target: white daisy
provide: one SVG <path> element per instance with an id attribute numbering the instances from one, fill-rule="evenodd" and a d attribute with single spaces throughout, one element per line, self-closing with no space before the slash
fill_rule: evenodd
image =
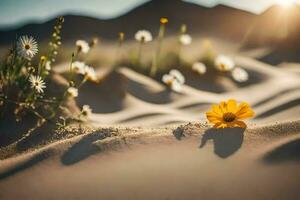
<path id="1" fill-rule="evenodd" d="M 231 71 L 235 66 L 235 64 L 233 60 L 229 57 L 223 55 L 219 55 L 215 60 L 215 65 L 218 70 L 223 71 Z"/>
<path id="2" fill-rule="evenodd" d="M 95 71 L 92 67 L 86 66 L 84 68 L 84 75 L 86 78 L 88 80 L 96 82 L 97 80 L 96 72 Z"/>
<path id="3" fill-rule="evenodd" d="M 77 97 L 78 95 L 78 89 L 73 87 L 69 87 L 67 91 L 68 95 L 72 97 Z"/>
<path id="4" fill-rule="evenodd" d="M 31 75 L 29 79 L 29 80 L 31 84 L 31 88 L 35 89 L 38 93 L 42 93 L 44 92 L 43 89 L 46 88 L 44 80 L 39 76 L 37 76 Z"/>
<path id="5" fill-rule="evenodd" d="M 207 70 L 207 69 L 205 64 L 200 62 L 197 62 L 193 64 L 192 69 L 192 70 L 201 75 L 205 74 Z"/>
<path id="6" fill-rule="evenodd" d="M 179 71 L 175 69 L 172 70 L 168 73 L 173 76 L 180 84 L 184 84 L 185 82 L 185 78 L 180 71 Z"/>
<path id="7" fill-rule="evenodd" d="M 52 70 L 51 69 L 51 62 L 50 61 L 46 61 L 45 65 L 45 69 L 48 71 Z"/>
<path id="8" fill-rule="evenodd" d="M 78 74 L 84 74 L 84 70 L 86 66 L 84 62 L 76 61 L 72 63 L 71 67 L 73 72 L 74 72 Z"/>
<path id="9" fill-rule="evenodd" d="M 248 73 L 247 71 L 243 69 L 238 67 L 239 68 L 235 68 L 231 73 L 234 80 L 238 82 L 242 82 L 240 83 L 248 81 L 249 77 Z"/>
<path id="10" fill-rule="evenodd" d="M 20 37 L 17 43 L 17 47 L 18 55 L 26 59 L 30 59 L 34 57 L 34 55 L 36 55 L 38 51 L 38 45 L 35 39 L 31 36 L 30 37 L 26 35 Z"/>
<path id="11" fill-rule="evenodd" d="M 152 41 L 153 39 L 151 32 L 150 32 L 146 30 L 139 30 L 135 35 L 135 39 L 140 42 L 145 43 Z"/>
<path id="12" fill-rule="evenodd" d="M 82 40 L 77 40 L 76 43 L 77 49 L 78 47 L 78 52 L 80 52 L 85 53 L 85 54 L 89 52 L 90 48 L 88 43 L 86 41 Z"/>
<path id="13" fill-rule="evenodd" d="M 88 117 L 92 114 L 92 110 L 89 105 L 84 105 L 82 108 L 81 115 L 85 118 L 90 118 Z"/>
<path id="14" fill-rule="evenodd" d="M 179 40 L 182 45 L 187 45 L 191 44 L 192 40 L 192 37 L 188 34 L 184 34 L 180 36 Z"/>
<path id="15" fill-rule="evenodd" d="M 174 78 L 174 76 L 167 74 L 166 74 L 162 77 L 162 81 L 170 88 L 174 91 L 177 92 L 181 92 L 182 88 L 182 86 L 178 81 L 178 80 Z"/>
<path id="16" fill-rule="evenodd" d="M 162 81 L 174 91 L 177 92 L 181 92 L 182 88 L 183 83 L 184 85 L 185 80 L 184 76 L 177 70 L 171 70 L 169 74 L 166 74 L 162 77 Z"/>

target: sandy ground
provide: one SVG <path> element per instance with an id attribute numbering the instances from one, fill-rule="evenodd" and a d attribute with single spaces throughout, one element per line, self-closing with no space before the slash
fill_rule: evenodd
<path id="1" fill-rule="evenodd" d="M 95 107 L 91 122 L 96 126 L 106 125 L 145 126 L 151 127 L 190 122 L 194 122 L 205 119 L 204 113 L 209 110 L 212 103 L 218 103 L 221 101 L 232 98 L 250 103 L 255 111 L 256 115 L 254 122 L 279 122 L 282 120 L 299 119 L 300 115 L 300 83 L 299 74 L 289 68 L 282 68 L 276 67 L 262 63 L 253 59 L 241 56 L 235 56 L 236 65 L 254 72 L 251 76 L 261 77 L 262 81 L 258 82 L 255 80 L 248 86 L 240 88 L 233 84 L 228 80 L 220 80 L 225 92 L 219 93 L 211 92 L 207 90 L 203 90 L 188 84 L 184 86 L 182 94 L 171 93 L 164 85 L 146 76 L 142 75 L 127 68 L 122 68 L 117 72 L 126 78 L 127 84 L 124 98 L 117 103 L 111 105 L 105 104 L 102 106 L 106 108 L 110 107 L 119 108 L 110 112 L 104 112 L 99 103 L 101 100 L 102 96 L 87 88 L 82 91 L 82 99 L 79 95 L 79 104 L 88 104 Z"/>
<path id="2" fill-rule="evenodd" d="M 0 199 L 129 199 L 221 199 L 258 199 L 287 200 L 300 198 L 299 186 L 300 174 L 299 170 L 300 122 L 295 121 L 272 125 L 252 125 L 246 131 L 239 129 L 214 130 L 208 128 L 207 124 L 189 124 L 178 128 L 170 126 L 163 128 L 138 128 L 100 129 L 92 133 L 67 140 L 58 142 L 31 153 L 2 161 L 0 168 Z"/>
<path id="3" fill-rule="evenodd" d="M 300 179 L 300 136 L 300 82 L 298 64 L 283 64 L 279 67 L 265 64 L 247 56 L 233 54 L 237 65 L 251 71 L 250 77 L 251 83 L 240 88 L 230 80 L 223 78 L 219 79 L 220 92 L 209 91 L 210 85 L 190 81 L 184 86 L 182 94 L 172 93 L 161 83 L 125 67 L 120 69 L 99 85 L 87 84 L 81 88 L 77 102 L 79 106 L 86 104 L 92 105 L 93 113 L 90 121 L 94 131 L 86 134 L 59 141 L 14 157 L 0 161 L 0 200 L 22 199 L 27 200 L 54 199 L 162 199 L 220 199 L 295 200 L 300 199 L 299 183 Z M 212 130 L 206 122 L 204 113 L 209 109 L 210 105 L 231 98 L 249 102 L 257 116 L 248 122 L 249 126 L 247 130 L 238 129 Z"/>

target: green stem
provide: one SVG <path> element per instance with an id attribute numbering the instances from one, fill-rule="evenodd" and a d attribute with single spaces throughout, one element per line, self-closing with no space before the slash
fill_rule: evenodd
<path id="1" fill-rule="evenodd" d="M 123 41 L 119 41 L 118 44 L 116 52 L 116 54 L 115 58 L 113 62 L 113 66 L 116 67 L 117 64 L 120 59 L 119 56 L 120 58 L 121 53 L 121 49 L 123 45 Z"/>
<path id="2" fill-rule="evenodd" d="M 69 80 L 70 78 L 69 83 L 72 87 L 74 83 L 74 73 L 72 65 L 73 65 L 74 60 L 74 56 L 75 56 L 73 52 L 72 55 L 70 65 L 70 76 Z"/>
<path id="3" fill-rule="evenodd" d="M 161 24 L 159 31 L 158 37 L 158 41 L 156 50 L 153 60 L 151 70 L 150 72 L 150 76 L 154 77 L 156 75 L 159 64 L 160 59 L 160 55 L 162 43 L 165 32 L 165 25 L 163 24 Z"/>
<path id="4" fill-rule="evenodd" d="M 141 61 L 142 56 L 142 52 L 143 44 L 145 43 L 141 42 L 139 44 L 137 58 L 137 64 L 139 65 Z"/>

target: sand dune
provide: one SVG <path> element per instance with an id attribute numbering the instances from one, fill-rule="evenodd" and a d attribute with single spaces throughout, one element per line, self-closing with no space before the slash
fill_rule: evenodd
<path id="1" fill-rule="evenodd" d="M 280 199 L 292 200 L 300 198 L 298 184 L 300 176 L 299 169 L 299 140 L 300 122 L 296 121 L 274 125 L 255 126 L 251 125 L 246 131 L 238 128 L 221 130 L 208 129 L 207 124 L 197 123 L 179 127 L 171 126 L 160 128 L 119 128 L 101 129 L 64 141 L 60 141 L 30 153 L 1 161 L 0 172 L 0 190 L 1 199 L 118 199 L 200 199 L 219 199 L 221 194 L 223 199 Z"/>
<path id="2" fill-rule="evenodd" d="M 160 82 L 138 73 L 126 67 L 122 67 L 115 71 L 99 69 L 98 74 L 103 79 L 99 84 L 89 83 L 81 88 L 76 102 L 78 106 L 89 104 L 93 110 L 90 122 L 92 129 L 70 128 L 68 136 L 58 141 L 13 157 L 0 161 L 0 199 L 28 199 L 32 200 L 49 199 L 160 199 L 220 199 L 224 199 L 291 200 L 300 199 L 299 185 L 300 175 L 299 169 L 300 125 L 300 74 L 295 72 L 295 68 L 275 67 L 238 54 L 235 59 L 237 65 L 250 71 L 250 82 L 246 85 L 238 85 L 228 78 L 224 77 L 217 83 L 222 85 L 222 91 L 217 92 L 208 90 L 212 81 L 208 79 L 199 85 L 189 82 L 184 86 L 182 93 L 173 93 Z M 256 117 L 248 122 L 249 126 L 246 130 L 236 128 L 220 130 L 211 129 L 205 118 L 205 113 L 211 105 L 231 98 L 249 102 L 256 113 Z M 56 67 L 57 72 L 63 72 L 67 64 Z"/>
<path id="3" fill-rule="evenodd" d="M 292 119 L 298 119 L 300 115 L 300 83 L 299 74 L 283 68 L 276 68 L 247 57 L 237 56 L 235 59 L 238 66 L 240 66 L 252 72 L 252 76 L 261 78 L 260 80 L 252 79 L 250 73 L 250 83 L 246 86 L 234 88 L 229 87 L 222 93 L 200 90 L 189 85 L 185 85 L 181 94 L 172 92 L 161 83 L 125 67 L 120 68 L 118 71 L 111 74 L 99 85 L 94 84 L 86 85 L 82 90 L 78 100 L 78 105 L 89 104 L 93 109 L 92 124 L 97 127 L 103 125 L 144 126 L 150 127 L 189 122 L 195 122 L 206 119 L 204 113 L 209 109 L 211 104 L 232 98 L 242 101 L 247 101 L 252 105 L 256 113 L 256 117 L 253 121 L 257 123 L 262 122 L 271 122 Z M 210 85 L 209 81 L 205 84 Z"/>

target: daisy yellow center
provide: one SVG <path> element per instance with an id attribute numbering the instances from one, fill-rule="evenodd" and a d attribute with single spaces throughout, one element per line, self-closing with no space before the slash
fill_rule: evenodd
<path id="1" fill-rule="evenodd" d="M 27 50 L 31 49 L 30 48 L 30 45 L 29 44 L 25 44 L 24 48 Z"/>
<path id="2" fill-rule="evenodd" d="M 223 120 L 226 122 L 232 122 L 236 119 L 236 115 L 230 112 L 226 113 L 223 115 Z"/>
<path id="3" fill-rule="evenodd" d="M 173 82 L 173 80 L 169 80 L 165 83 L 169 86 L 172 86 Z"/>
<path id="4" fill-rule="evenodd" d="M 220 67 L 223 71 L 226 67 L 227 66 L 223 63 L 222 64 L 221 62 Z"/>

